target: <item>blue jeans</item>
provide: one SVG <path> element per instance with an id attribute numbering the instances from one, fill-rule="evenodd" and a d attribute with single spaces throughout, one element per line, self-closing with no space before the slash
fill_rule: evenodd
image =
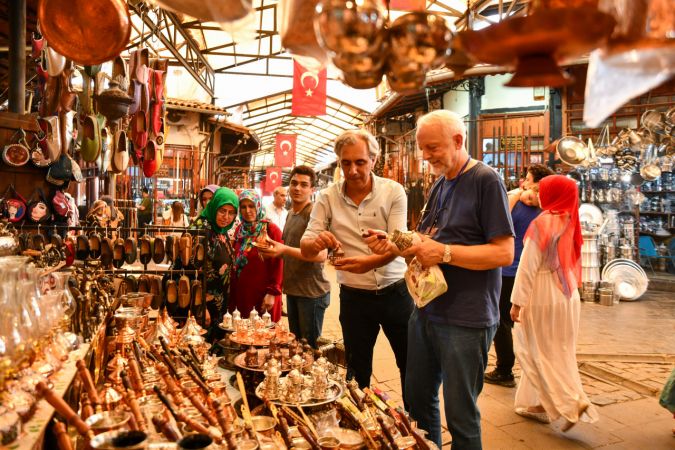
<path id="1" fill-rule="evenodd" d="M 485 328 L 471 328 L 435 323 L 420 315 L 417 308 L 410 317 L 408 337 L 408 352 L 405 395 L 411 415 L 418 423 L 421 428 L 429 431 L 429 438 L 441 448 L 441 431 L 438 388 L 443 385 L 444 406 L 448 428 L 452 436 L 452 450 L 473 450 L 482 448 L 481 437 L 480 412 L 476 403 L 483 386 L 483 379 L 488 357 L 488 351 L 498 325 Z"/>
<path id="2" fill-rule="evenodd" d="M 321 334 L 324 316 L 326 310 L 330 303 L 330 291 L 321 297 L 313 298 L 287 295 L 287 311 L 290 331 L 295 334 L 298 339 L 306 338 L 309 344 L 314 348 L 316 347 L 316 341 Z"/>

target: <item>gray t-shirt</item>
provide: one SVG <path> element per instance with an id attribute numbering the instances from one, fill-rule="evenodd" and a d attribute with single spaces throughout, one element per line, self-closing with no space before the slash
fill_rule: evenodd
<path id="1" fill-rule="evenodd" d="M 316 263 L 303 261 L 289 256 L 284 256 L 283 292 L 288 295 L 303 297 L 314 298 L 321 297 L 330 291 L 330 285 L 325 276 L 323 268 L 323 263 Z M 312 204 L 310 203 L 297 213 L 289 210 L 284 229 L 282 238 L 284 243 L 289 246 L 299 248 L 301 239 L 307 227 L 312 209 Z"/>

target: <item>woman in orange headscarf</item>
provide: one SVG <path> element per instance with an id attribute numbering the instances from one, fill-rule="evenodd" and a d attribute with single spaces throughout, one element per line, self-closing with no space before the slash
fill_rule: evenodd
<path id="1" fill-rule="evenodd" d="M 562 430 L 567 431 L 580 420 L 592 422 L 597 419 L 596 412 L 583 390 L 576 360 L 576 342 L 578 334 L 580 303 L 578 288 L 581 283 L 581 266 L 580 262 L 582 238 L 578 214 L 578 192 L 576 183 L 572 179 L 559 175 L 544 177 L 539 183 L 539 200 L 544 212 L 532 222 L 525 236 L 525 243 L 511 297 L 511 317 L 516 324 L 514 331 L 514 347 L 517 359 L 522 369 L 522 376 L 516 393 L 515 407 L 518 414 L 547 424 L 563 416 Z"/>

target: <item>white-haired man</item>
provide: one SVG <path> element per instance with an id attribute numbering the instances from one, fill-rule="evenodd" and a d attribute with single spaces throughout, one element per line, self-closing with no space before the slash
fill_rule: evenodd
<path id="1" fill-rule="evenodd" d="M 284 229 L 288 215 L 288 211 L 285 207 L 287 196 L 287 187 L 277 186 L 273 192 L 273 202 L 267 206 L 266 211 L 267 218 L 270 220 L 282 230 Z"/>
<path id="2" fill-rule="evenodd" d="M 403 252 L 403 256 L 417 259 L 424 267 L 439 264 L 449 289 L 423 308 L 416 308 L 410 319 L 406 381 L 406 399 L 412 416 L 440 448 L 441 440 L 439 401 L 438 392 L 442 383 L 447 424 L 452 437 L 452 449 L 481 449 L 480 414 L 476 401 L 482 389 L 489 348 L 499 322 L 499 302 L 501 279 L 501 267 L 511 264 L 514 248 L 513 231 L 504 184 L 494 170 L 470 157 L 465 147 L 466 129 L 460 117 L 449 111 L 441 110 L 429 113 L 418 120 L 416 134 L 418 147 L 438 178 L 432 188 L 418 230 L 423 234 L 422 241 Z M 375 254 L 399 254 L 391 243 L 370 236 L 366 240 Z"/>
<path id="3" fill-rule="evenodd" d="M 345 178 L 321 191 L 313 208 L 309 224 L 301 240 L 301 252 L 306 257 L 313 257 L 326 249 L 342 248 L 346 256 L 336 265 L 340 294 L 340 317 L 347 359 L 348 378 L 354 377 L 361 388 L 369 386 L 372 370 L 373 349 L 381 326 L 393 350 L 404 389 L 407 352 L 407 327 L 413 304 L 403 278 L 406 269 L 405 260 L 394 255 L 377 255 L 372 253 L 361 236 L 370 228 L 389 231 L 406 230 L 407 200 L 403 187 L 394 181 L 378 177 L 371 173 L 379 152 L 378 143 L 370 133 L 360 130 L 345 132 L 336 139 L 334 149 Z"/>

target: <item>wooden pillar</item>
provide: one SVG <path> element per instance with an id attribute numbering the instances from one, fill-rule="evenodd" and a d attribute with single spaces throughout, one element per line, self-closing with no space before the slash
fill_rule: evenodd
<path id="1" fill-rule="evenodd" d="M 25 114 L 25 109 L 26 43 L 26 0 L 11 0 L 9 3 L 9 111 L 14 113 Z"/>

